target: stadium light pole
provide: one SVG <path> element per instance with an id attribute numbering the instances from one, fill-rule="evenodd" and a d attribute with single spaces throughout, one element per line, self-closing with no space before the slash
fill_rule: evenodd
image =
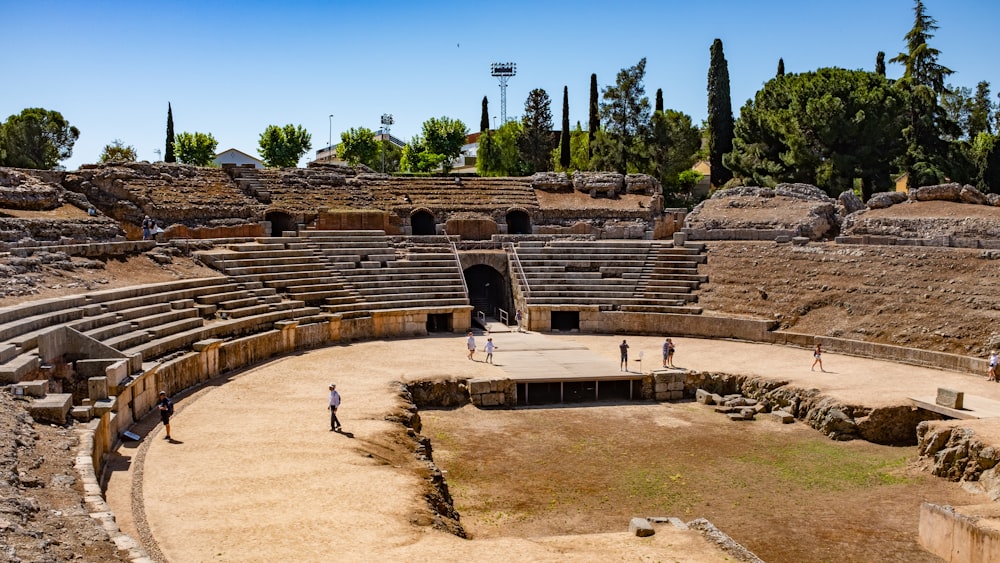
<path id="1" fill-rule="evenodd" d="M 332 122 L 333 114 L 330 114 L 328 119 L 329 123 L 328 149 L 328 154 L 327 156 L 328 162 L 331 161 L 332 143 Z"/>
<path id="2" fill-rule="evenodd" d="M 516 75 L 516 63 L 510 62 L 504 63 L 491 63 L 491 75 L 499 79 L 499 83 L 501 92 L 501 126 L 507 122 L 506 105 L 506 89 L 509 78 Z"/>
<path id="3" fill-rule="evenodd" d="M 394 118 L 392 114 L 382 114 L 381 118 L 382 132 L 382 173 L 385 174 L 385 156 L 386 158 L 385 146 L 391 127 L 394 123 Z"/>

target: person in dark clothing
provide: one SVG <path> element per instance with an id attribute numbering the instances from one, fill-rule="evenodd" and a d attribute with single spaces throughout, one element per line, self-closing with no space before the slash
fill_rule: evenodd
<path id="1" fill-rule="evenodd" d="M 169 440 L 171 439 L 170 430 L 170 418 L 174 411 L 174 407 L 172 401 L 167 395 L 166 391 L 161 391 L 159 394 L 159 401 L 157 403 L 161 418 L 161 422 L 163 423 L 166 433 L 165 439 Z"/>
<path id="2" fill-rule="evenodd" d="M 620 368 L 624 371 L 628 371 L 628 352 L 629 346 L 626 340 L 623 340 L 619 347 L 620 349 L 621 361 Z"/>

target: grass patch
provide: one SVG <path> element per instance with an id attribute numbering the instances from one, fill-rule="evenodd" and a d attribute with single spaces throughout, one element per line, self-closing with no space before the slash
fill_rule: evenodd
<path id="1" fill-rule="evenodd" d="M 855 455 L 845 452 L 843 444 L 829 441 L 807 441 L 798 443 L 776 446 L 763 453 L 756 453 L 739 456 L 738 461 L 760 467 L 770 468 L 780 480 L 794 487 L 816 491 L 838 491 L 910 483 L 910 479 L 901 475 L 907 461 L 907 456 L 881 457 L 860 452 Z"/>

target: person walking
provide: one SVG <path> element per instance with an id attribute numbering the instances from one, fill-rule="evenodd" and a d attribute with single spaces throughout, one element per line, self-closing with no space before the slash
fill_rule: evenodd
<path id="1" fill-rule="evenodd" d="M 670 340 L 668 337 L 664 342 L 662 348 L 662 367 L 668 367 L 668 361 L 670 350 Z"/>
<path id="2" fill-rule="evenodd" d="M 332 382 L 329 386 L 329 403 L 331 431 L 341 431 L 341 424 L 337 416 L 337 412 L 341 403 L 341 396 L 336 390 L 336 385 Z"/>
<path id="3" fill-rule="evenodd" d="M 143 236 L 143 240 L 150 240 L 152 237 L 153 222 L 149 216 L 145 215 L 141 223 L 141 225 Z"/>
<path id="4" fill-rule="evenodd" d="M 621 361 L 620 362 L 620 370 L 628 372 L 628 352 L 629 346 L 624 338 L 620 346 L 619 344 Z"/>
<path id="5" fill-rule="evenodd" d="M 468 359 L 474 361 L 474 353 L 476 350 L 476 345 L 475 338 L 471 329 L 467 334 L 467 339 L 466 343 L 468 352 Z"/>
<path id="6" fill-rule="evenodd" d="M 988 375 L 987 380 L 996 382 L 999 381 L 997 371 L 998 364 L 1000 364 L 1000 356 L 996 350 L 994 350 L 991 355 L 988 362 L 989 369 L 988 370 Z"/>
<path id="7" fill-rule="evenodd" d="M 170 429 L 170 418 L 174 412 L 174 407 L 172 401 L 167 395 L 166 391 L 160 391 L 157 405 L 160 413 L 161 419 L 166 433 L 165 440 L 171 440 Z"/>
<path id="8" fill-rule="evenodd" d="M 518 331 L 519 332 L 523 332 L 522 327 L 522 320 L 523 318 L 521 309 L 517 309 L 515 313 L 515 319 Z"/>
<path id="9" fill-rule="evenodd" d="M 813 353 L 814 361 L 811 368 L 811 371 L 814 371 L 817 364 L 819 365 L 821 372 L 825 372 L 822 362 L 821 358 L 822 354 L 821 345 L 817 342 Z"/>
<path id="10" fill-rule="evenodd" d="M 494 345 L 493 341 L 491 337 L 487 339 L 487 342 L 484 347 L 484 351 L 486 352 L 486 361 L 491 364 L 493 363 L 492 358 L 493 360 L 493 353 L 496 348 L 495 343 Z"/>
<path id="11" fill-rule="evenodd" d="M 665 345 L 667 348 L 667 356 L 666 358 L 667 366 L 673 368 L 675 367 L 673 363 L 673 358 L 676 347 L 671 338 L 667 338 Z"/>

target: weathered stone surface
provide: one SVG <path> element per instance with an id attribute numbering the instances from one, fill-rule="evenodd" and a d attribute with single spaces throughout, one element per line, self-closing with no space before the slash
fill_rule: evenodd
<path id="1" fill-rule="evenodd" d="M 869 209 L 880 209 L 889 207 L 893 205 L 902 203 L 908 200 L 908 195 L 903 192 L 892 192 L 880 192 L 873 194 L 866 204 Z"/>
<path id="2" fill-rule="evenodd" d="M 962 409 L 964 404 L 964 393 L 960 391 L 944 388 L 937 388 L 936 404 L 949 408 L 958 409 Z"/>
<path id="3" fill-rule="evenodd" d="M 629 533 L 639 537 L 648 537 L 654 535 L 655 531 L 654 529 L 647 519 L 636 517 L 630 520 L 629 527 Z"/>
<path id="4" fill-rule="evenodd" d="M 702 389 L 697 389 L 695 394 L 696 402 L 706 405 L 714 405 L 715 403 L 713 396 L 713 394 L 709 392 Z"/>
<path id="5" fill-rule="evenodd" d="M 843 191 L 838 197 L 838 201 L 844 208 L 847 215 L 862 210 L 866 207 L 859 197 L 852 191 Z"/>
<path id="6" fill-rule="evenodd" d="M 576 191 L 589 194 L 593 197 L 607 197 L 614 198 L 624 190 L 624 178 L 621 174 L 606 172 L 582 172 L 578 171 L 573 174 L 573 186 Z"/>
<path id="7" fill-rule="evenodd" d="M 694 208 L 684 219 L 684 230 L 694 237 L 700 233 L 706 233 L 700 238 L 736 240 L 773 240 L 778 236 L 801 236 L 816 240 L 835 235 L 840 223 L 836 201 L 814 186 L 803 184 L 781 184 L 774 189 L 748 186 L 720 190 Z M 724 237 L 713 236 L 712 232 L 724 232 Z"/>
<path id="8" fill-rule="evenodd" d="M 989 205 L 989 201 L 987 200 L 986 196 L 973 186 L 969 185 L 964 185 L 959 194 L 959 201 L 970 204 L 983 205 Z"/>
<path id="9" fill-rule="evenodd" d="M 781 410 L 776 410 L 766 414 L 770 419 L 783 424 L 789 424 L 794 422 L 794 417 L 789 413 L 785 411 Z"/>
<path id="10" fill-rule="evenodd" d="M 910 191 L 910 198 L 916 201 L 959 201 L 962 185 L 957 183 L 944 184 L 920 187 Z"/>
<path id="11" fill-rule="evenodd" d="M 573 191 L 573 182 L 565 172 L 539 172 L 530 177 L 530 184 L 533 189 L 549 192 L 569 192 Z"/>
<path id="12" fill-rule="evenodd" d="M 644 174 L 628 174 L 625 178 L 625 192 L 651 195 L 662 193 L 662 187 L 659 180 L 652 176 Z"/>
<path id="13" fill-rule="evenodd" d="M 45 183 L 35 177 L 14 169 L 6 168 L 0 168 L 0 207 L 12 209 L 33 210 L 43 210 L 54 209 L 60 206 L 60 194 L 63 190 L 58 186 Z"/>

